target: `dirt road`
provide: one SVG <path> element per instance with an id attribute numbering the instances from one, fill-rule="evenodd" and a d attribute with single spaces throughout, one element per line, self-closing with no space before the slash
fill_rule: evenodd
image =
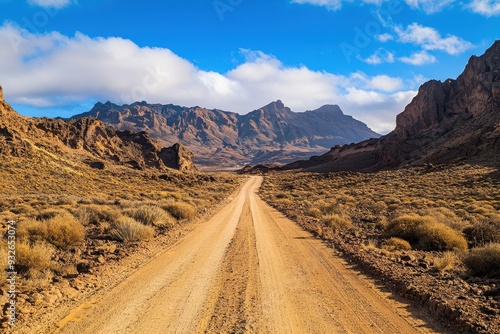
<path id="1" fill-rule="evenodd" d="M 60 322 L 60 333 L 288 333 L 433 333 L 424 322 L 412 317 L 405 306 L 387 298 L 367 280 L 347 267 L 326 247 L 262 201 L 256 193 L 262 181 L 262 177 L 250 177 L 238 195 L 209 221 L 201 225 L 186 237 L 125 280 L 106 295 L 82 305 Z"/>

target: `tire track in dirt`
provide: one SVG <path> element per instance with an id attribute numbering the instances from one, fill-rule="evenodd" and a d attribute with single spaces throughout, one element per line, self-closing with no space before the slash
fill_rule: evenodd
<path id="1" fill-rule="evenodd" d="M 197 332 L 214 333 L 258 333 L 258 321 L 261 316 L 258 271 L 259 267 L 255 236 L 249 202 L 247 198 L 233 239 L 230 244 L 220 271 L 217 278 L 216 283 L 212 289 L 205 314 L 201 321 Z"/>

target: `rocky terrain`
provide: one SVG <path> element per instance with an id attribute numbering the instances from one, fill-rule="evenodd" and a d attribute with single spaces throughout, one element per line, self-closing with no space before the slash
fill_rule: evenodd
<path id="1" fill-rule="evenodd" d="M 447 168 L 419 167 L 371 173 L 347 172 L 320 173 L 272 172 L 267 174 L 261 192 L 261 197 L 285 215 L 322 240 L 340 256 L 344 257 L 355 268 L 375 278 L 379 283 L 404 300 L 410 302 L 448 328 L 450 333 L 500 333 L 500 215 L 500 199 L 499 192 L 500 176 L 496 168 L 461 165 Z M 423 224 L 427 220 L 434 224 L 433 232 L 426 236 L 424 240 L 437 239 L 425 247 L 413 241 L 412 236 L 405 236 L 411 243 L 399 240 L 396 244 L 387 232 L 395 221 L 409 215 Z M 473 262 L 485 267 L 481 271 L 473 271 L 466 258 L 488 243 L 496 243 L 497 251 L 481 259 L 476 257 Z M 444 240 L 451 235 L 458 239 L 466 240 L 471 250 L 443 247 Z"/>
<path id="2" fill-rule="evenodd" d="M 333 147 L 330 152 L 320 156 L 316 156 L 306 161 L 301 161 L 287 165 L 284 169 L 306 169 L 312 171 L 364 170 L 369 171 L 428 163 L 450 163 L 473 159 L 483 164 L 499 165 L 500 134 L 500 41 L 496 41 L 481 57 L 472 56 L 462 74 L 455 80 L 449 79 L 443 82 L 431 80 L 420 87 L 418 94 L 402 113 L 397 116 L 397 125 L 395 130 L 381 138 L 368 140 L 357 144 Z"/>
<path id="3" fill-rule="evenodd" d="M 216 109 L 212 110 L 199 107 L 190 108 L 171 105 L 149 104 L 142 102 L 121 106 L 108 102 L 104 104 L 98 102 L 91 111 L 72 118 L 94 117 L 111 125 L 118 130 L 146 131 L 152 137 L 167 145 L 179 142 L 195 153 L 195 163 L 208 166 L 230 167 L 267 162 L 289 162 L 308 157 L 313 154 L 323 153 L 336 145 L 353 143 L 380 136 L 362 123 L 344 114 L 337 105 L 326 105 L 316 110 L 299 113 L 292 111 L 279 100 L 245 115 L 241 115 Z"/>
<path id="4" fill-rule="evenodd" d="M 92 167 L 102 169 L 108 164 L 121 164 L 130 166 L 137 169 L 152 167 L 160 169 L 172 168 L 184 171 L 194 171 L 193 154 L 181 145 L 177 144 L 167 148 L 163 147 L 144 132 L 118 131 L 101 121 L 91 118 L 84 118 L 66 121 L 59 119 L 40 118 L 42 119 L 24 117 L 18 114 L 2 99 L 0 103 L 0 155 L 14 156 L 21 157 L 34 154 L 35 152 L 46 151 L 50 154 L 70 155 L 78 159 L 82 158 Z"/>
<path id="5" fill-rule="evenodd" d="M 56 119 L 24 117 L 15 112 L 3 98 L 0 88 L 0 233 L 2 237 L 0 244 L 0 267 L 7 268 L 7 229 L 14 226 L 16 234 L 16 323 L 11 332 L 35 333 L 30 328 L 34 320 L 52 322 L 51 311 L 60 310 L 104 288 L 106 284 L 115 285 L 121 275 L 127 275 L 164 248 L 173 244 L 195 224 L 200 217 L 208 218 L 214 208 L 236 189 L 240 182 L 239 178 L 228 174 L 209 175 L 197 172 L 191 152 L 178 143 L 166 149 L 146 134 L 117 130 L 99 120 L 88 118 L 67 121 Z M 7 272 L 0 270 L 0 304 L 2 308 L 0 319 L 0 332 L 5 332 L 10 326 Z"/>

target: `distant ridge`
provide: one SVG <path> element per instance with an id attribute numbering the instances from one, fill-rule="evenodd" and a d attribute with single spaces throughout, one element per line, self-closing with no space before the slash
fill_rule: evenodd
<path id="1" fill-rule="evenodd" d="M 22 116 L 15 112 L 8 103 L 3 100 L 2 90 L 0 86 L 0 158 L 13 157 L 22 158 L 28 161 L 42 160 L 53 164 L 58 163 L 70 167 L 82 162 L 93 168 L 102 169 L 112 165 L 121 165 L 141 170 L 152 168 L 159 170 L 176 169 L 182 171 L 196 171 L 193 161 L 193 154 L 179 144 L 175 144 L 170 147 L 163 147 L 156 141 L 150 138 L 146 132 L 118 131 L 101 121 L 91 118 L 84 118 L 66 121 L 61 119 L 39 118 L 31 118 Z"/>
<path id="2" fill-rule="evenodd" d="M 395 130 L 381 138 L 369 140 L 356 144 L 332 148 L 327 154 L 313 157 L 309 160 L 292 163 L 283 167 L 285 169 L 297 169 L 313 171 L 336 171 L 349 170 L 368 171 L 429 163 L 453 163 L 468 161 L 489 165 L 500 166 L 500 41 L 496 41 L 481 57 L 472 56 L 462 74 L 455 80 L 449 79 L 444 82 L 432 80 L 420 86 L 418 94 L 397 118 Z"/>
<path id="3" fill-rule="evenodd" d="M 215 109 L 211 110 L 199 107 L 184 107 L 173 105 L 150 104 L 141 102 L 120 106 L 110 102 L 96 104 L 89 112 L 74 116 L 73 119 L 84 117 L 94 117 L 107 123 L 119 130 L 145 131 L 165 145 L 179 142 L 195 153 L 195 160 L 197 164 L 217 166 L 233 166 L 269 162 L 277 162 L 284 163 L 326 152 L 334 145 L 353 143 L 380 136 L 361 122 L 344 114 L 338 105 L 327 105 L 315 110 L 298 113 L 290 110 L 279 100 L 244 115 Z"/>

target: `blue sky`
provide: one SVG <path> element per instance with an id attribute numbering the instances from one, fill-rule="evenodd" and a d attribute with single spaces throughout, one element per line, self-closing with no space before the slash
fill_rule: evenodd
<path id="1" fill-rule="evenodd" d="M 171 103 L 189 106 L 200 106 L 247 113 L 279 98 L 294 111 L 303 111 L 317 108 L 324 104 L 338 104 L 345 112 L 365 122 L 374 130 L 384 133 L 394 128 L 395 117 L 415 95 L 420 84 L 430 79 L 457 78 L 471 55 L 481 55 L 500 35 L 500 1 L 484 0 L 405 0 L 401 1 L 385 0 L 175 0 L 153 1 L 83 0 L 0 0 L 0 83 L 4 88 L 5 98 L 21 113 L 32 116 L 68 116 L 89 110 L 96 101 L 122 103 L 146 100 L 151 103 Z"/>

